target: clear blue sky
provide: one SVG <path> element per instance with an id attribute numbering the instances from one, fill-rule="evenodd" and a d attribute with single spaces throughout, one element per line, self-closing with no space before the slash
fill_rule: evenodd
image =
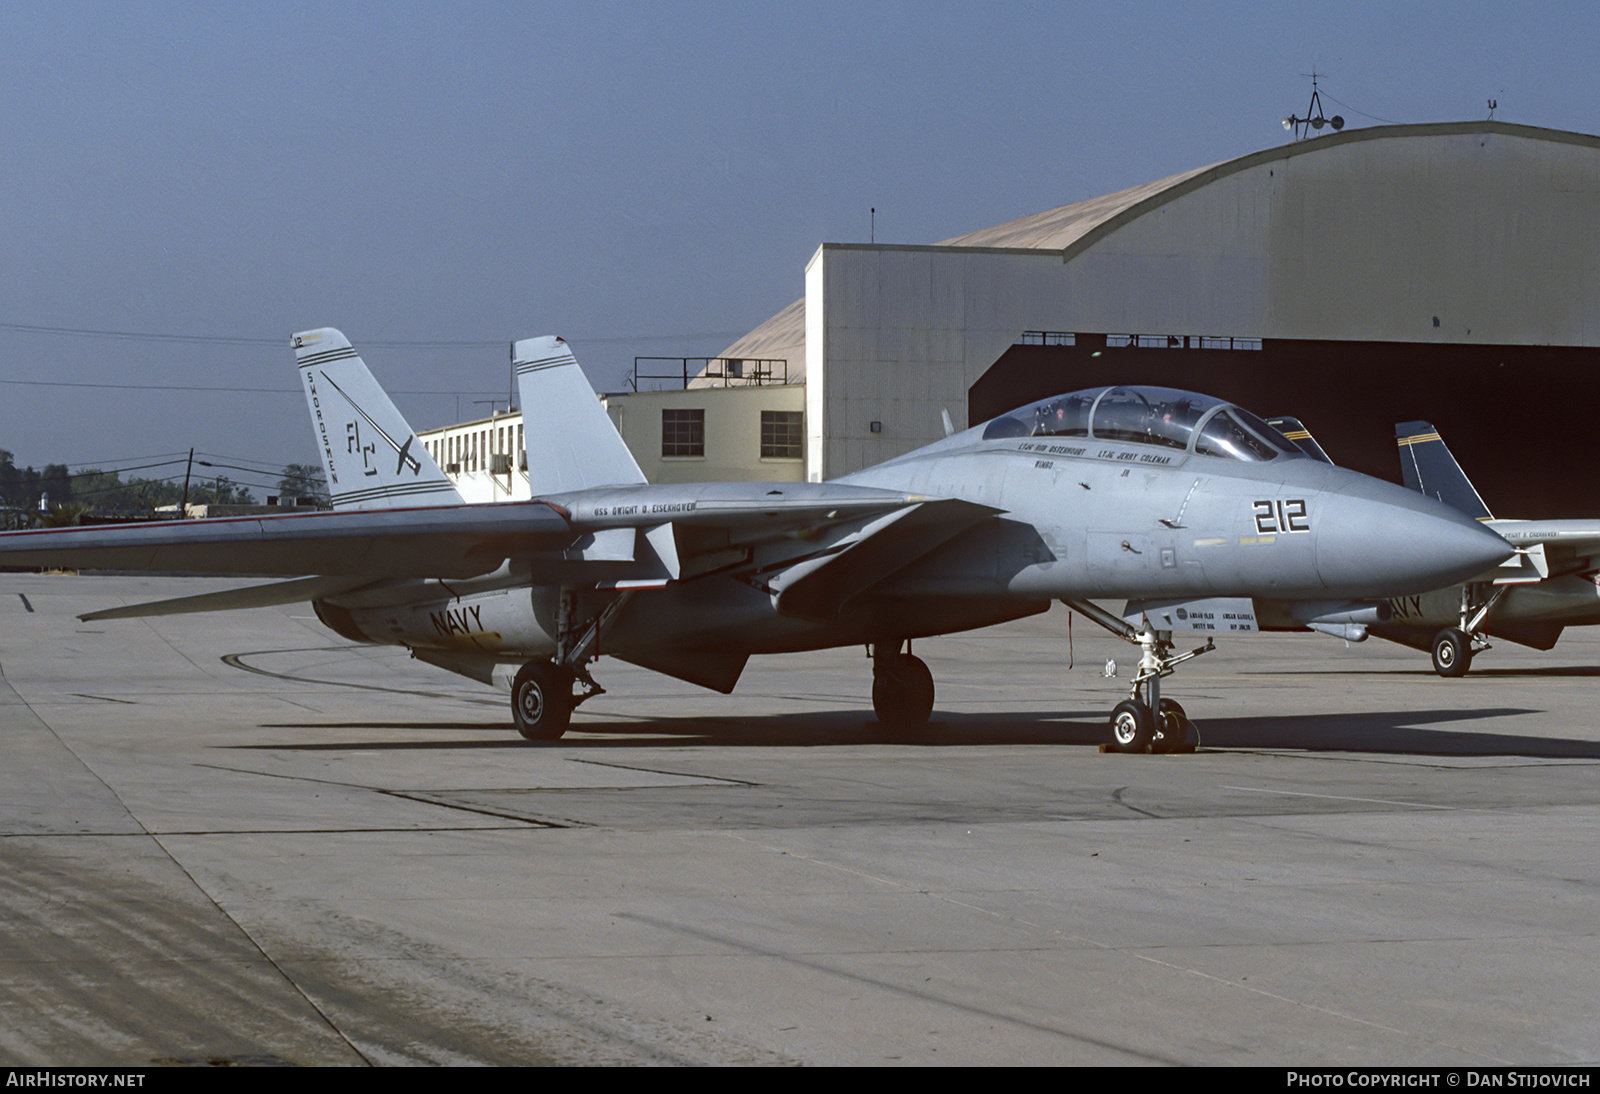
<path id="1" fill-rule="evenodd" d="M 879 241 L 925 243 L 1285 142 L 1280 117 L 1305 111 L 1314 66 L 1328 107 L 1354 125 L 1482 119 L 1493 96 L 1500 120 L 1592 133 L 1600 131 L 1600 5 L 1421 3 L 745 3 L 456 3 L 448 4 L 12 3 L 1 9 L 0 222 L 0 443 L 22 463 L 118 464 L 188 448 L 275 464 L 316 458 L 286 339 L 296 329 L 340 326 L 391 390 L 402 408 L 419 428 L 444 424 L 508 385 L 505 341 L 547 332 L 566 336 L 598 386 L 616 390 L 635 355 L 710 355 L 803 294 L 803 266 L 821 242 L 866 240 L 874 206 Z M 86 337 L 71 331 L 134 332 L 163 338 Z"/>

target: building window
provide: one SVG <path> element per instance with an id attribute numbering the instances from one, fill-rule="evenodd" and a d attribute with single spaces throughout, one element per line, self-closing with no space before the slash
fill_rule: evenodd
<path id="1" fill-rule="evenodd" d="M 761 424 L 760 457 L 765 458 L 798 459 L 803 456 L 803 413 L 796 411 L 761 411 Z"/>
<path id="2" fill-rule="evenodd" d="M 676 457 L 705 457 L 704 409 L 663 409 L 662 414 L 662 454 L 663 458 Z"/>

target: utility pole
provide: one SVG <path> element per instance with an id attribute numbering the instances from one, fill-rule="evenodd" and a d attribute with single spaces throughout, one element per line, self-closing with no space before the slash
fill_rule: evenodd
<path id="1" fill-rule="evenodd" d="M 182 498 L 178 519 L 187 519 L 187 500 L 193 463 L 194 450 L 191 446 L 189 452 Z"/>

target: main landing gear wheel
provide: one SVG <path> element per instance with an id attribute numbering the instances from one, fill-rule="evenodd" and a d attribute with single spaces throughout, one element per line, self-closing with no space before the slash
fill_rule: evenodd
<path id="1" fill-rule="evenodd" d="M 1199 734 L 1192 722 L 1188 719 L 1182 706 L 1173 700 L 1162 698 L 1160 702 L 1160 715 L 1157 721 L 1157 733 L 1151 744 L 1151 751 L 1160 754 L 1193 753 L 1199 745 Z"/>
<path id="2" fill-rule="evenodd" d="M 1470 667 L 1473 652 L 1471 638 L 1460 629 L 1450 628 L 1441 631 L 1436 637 L 1432 649 L 1433 666 L 1438 675 L 1449 678 L 1457 678 L 1466 675 Z"/>
<path id="3" fill-rule="evenodd" d="M 893 728 L 914 728 L 928 723 L 934 703 L 934 682 L 930 671 L 922 660 L 909 653 L 875 658 L 872 692 L 873 707 L 880 723 Z"/>
<path id="4" fill-rule="evenodd" d="M 530 741 L 553 741 L 559 739 L 567 729 L 574 705 L 572 676 L 549 661 L 533 661 L 525 665 L 517 674 L 512 688 L 512 708 L 515 725 L 521 736 Z"/>
<path id="5" fill-rule="evenodd" d="M 1148 750 L 1155 736 L 1155 721 L 1149 706 L 1135 700 L 1125 700 L 1114 707 L 1109 720 L 1111 739 L 1109 747 L 1111 751 L 1126 753 L 1142 753 Z"/>

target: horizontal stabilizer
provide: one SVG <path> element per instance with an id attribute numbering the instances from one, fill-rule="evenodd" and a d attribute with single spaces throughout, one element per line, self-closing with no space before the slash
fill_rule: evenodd
<path id="1" fill-rule="evenodd" d="M 459 504 L 463 500 L 343 334 L 332 327 L 294 334 L 292 342 L 334 508 L 355 510 Z"/>
<path id="2" fill-rule="evenodd" d="M 1491 513 L 1433 426 L 1423 420 L 1396 424 L 1396 436 L 1404 485 L 1409 488 L 1441 501 L 1477 520 L 1493 519 Z"/>
<path id="3" fill-rule="evenodd" d="M 118 607 L 82 614 L 78 618 L 85 622 L 131 618 L 140 618 L 275 606 L 307 602 L 317 598 L 352 591 L 369 583 L 366 579 L 357 577 L 322 577 L 318 576 Z"/>
<path id="4" fill-rule="evenodd" d="M 507 558 L 535 551 L 560 552 L 573 539 L 570 525 L 556 509 L 537 501 L 489 505 L 310 513 L 0 532 L 0 565 L 180 573 L 280 576 L 347 575 L 374 581 L 391 577 L 460 578 L 492 572 Z"/>
<path id="5" fill-rule="evenodd" d="M 523 415 L 530 491 L 536 497 L 599 486 L 645 483 L 645 477 L 611 421 L 566 343 L 560 338 L 547 336 L 515 342 L 513 360 Z"/>

